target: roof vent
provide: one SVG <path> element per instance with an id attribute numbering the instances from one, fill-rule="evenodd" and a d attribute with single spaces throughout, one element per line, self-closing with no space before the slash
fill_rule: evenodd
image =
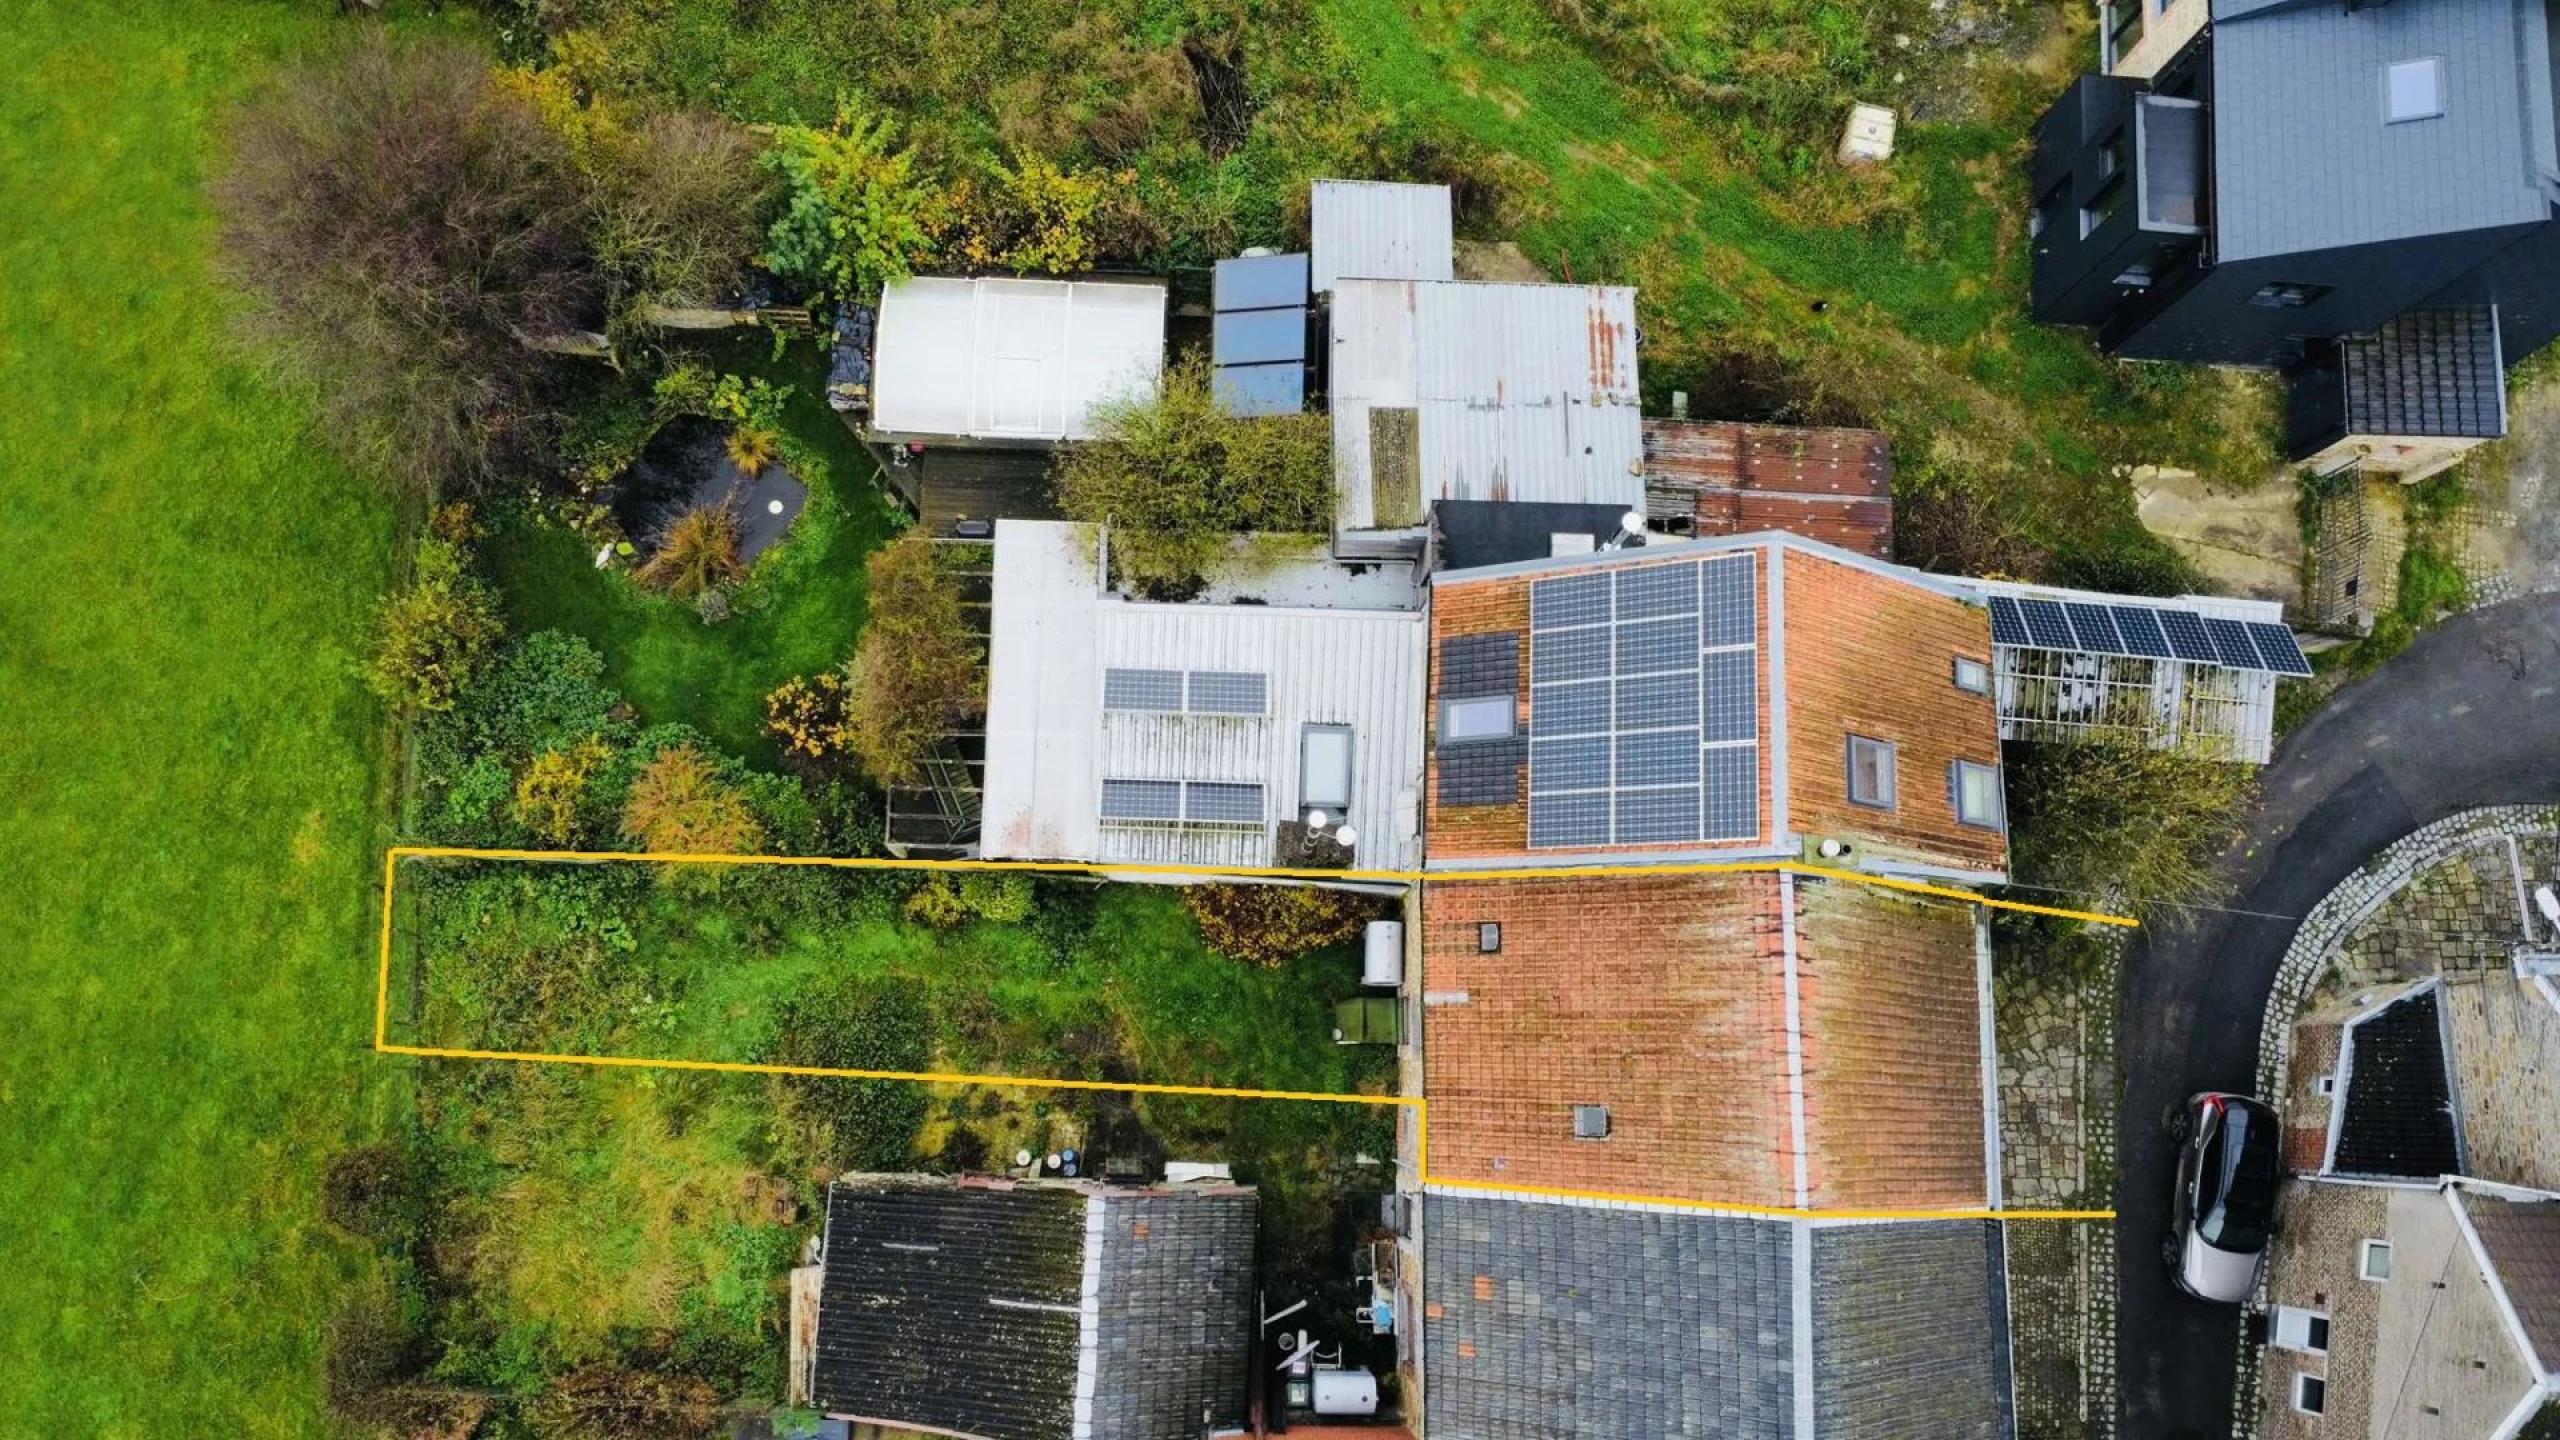
<path id="1" fill-rule="evenodd" d="M 1576 1104 L 1572 1107 L 1573 1135 L 1577 1140 L 1596 1140 L 1606 1138 L 1610 1132 L 1610 1112 L 1605 1104 Z"/>

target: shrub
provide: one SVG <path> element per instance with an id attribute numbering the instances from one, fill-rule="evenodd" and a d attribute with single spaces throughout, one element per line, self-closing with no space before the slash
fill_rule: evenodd
<path id="1" fill-rule="evenodd" d="M 594 773 L 610 753 L 599 738 L 591 736 L 564 750 L 546 750 L 535 756 L 517 783 L 514 800 L 516 820 L 538 839 L 566 847 L 580 834 L 580 809 Z"/>
<path id="2" fill-rule="evenodd" d="M 656 551 L 633 574 L 640 583 L 688 600 L 719 586 L 735 582 L 745 574 L 739 553 L 743 531 L 738 514 L 725 503 L 694 507 L 677 518 L 660 538 Z"/>
<path id="3" fill-rule="evenodd" d="M 1135 174 L 1068 169 L 1037 153 L 1017 152 L 1011 165 L 993 164 L 989 168 L 992 185 L 967 188 L 957 249 L 959 258 L 974 267 L 1000 266 L 1020 272 L 1037 271 L 1059 274 L 1088 270 L 1099 260 L 1103 231 L 1111 225 L 1111 212 L 1124 203 L 1134 184 Z"/>
<path id="4" fill-rule="evenodd" d="M 912 783 L 937 736 L 983 704 L 984 647 L 964 616 L 957 587 L 939 570 L 931 540 L 922 531 L 909 531 L 874 554 L 869 561 L 869 622 L 848 672 L 846 705 L 852 751 L 868 773 L 883 787 Z"/>
<path id="5" fill-rule="evenodd" d="M 598 173 L 592 225 L 593 240 L 617 317 L 654 304 L 712 302 L 735 291 L 765 239 L 763 218 L 775 191 L 771 172 L 759 164 L 756 138 L 734 123 L 699 111 L 652 114 L 636 130 L 630 143 L 609 156 Z"/>
<path id="6" fill-rule="evenodd" d="M 908 917 L 938 928 L 951 928 L 975 918 L 999 924 L 1020 924 L 1031 915 L 1036 892 L 1031 876 L 990 872 L 973 872 L 954 878 L 937 872 L 910 893 L 904 908 Z"/>
<path id="7" fill-rule="evenodd" d="M 624 835 L 654 854 L 752 854 L 763 841 L 763 830 L 742 793 L 721 774 L 719 766 L 692 743 L 684 743 L 661 751 L 636 774 L 621 818 Z"/>
<path id="8" fill-rule="evenodd" d="M 1206 946 L 1237 961 L 1268 968 L 1281 966 L 1310 951 L 1355 940 L 1378 911 L 1378 903 L 1369 897 L 1308 886 L 1270 885 L 1203 885 L 1187 887 L 1183 894 Z"/>
<path id="9" fill-rule="evenodd" d="M 759 474 L 775 459 L 778 452 L 779 436 L 772 430 L 750 425 L 733 427 L 725 439 L 725 449 L 728 459 L 740 470 L 751 477 Z"/>
<path id="10" fill-rule="evenodd" d="M 654 1370 L 592 1365 L 556 1378 L 524 1407 L 533 1434 L 545 1440 L 694 1440 L 712 1433 L 721 1419 L 720 1397 L 710 1384 L 697 1378 Z"/>
<path id="11" fill-rule="evenodd" d="M 785 1010 L 773 1057 L 775 1063 L 844 1070 L 923 1071 L 931 1060 L 932 1017 L 921 995 L 906 982 L 855 974 L 797 998 Z M 929 1106 L 925 1088 L 911 1082 L 786 1075 L 776 1079 L 793 1113 L 822 1131 L 814 1138 L 816 1151 L 831 1169 L 898 1169 L 909 1164 Z"/>
<path id="12" fill-rule="evenodd" d="M 2101 737 L 2077 742 L 2014 746 L 2006 777 L 2014 872 L 2022 882 L 2093 902 L 2120 904 L 2138 910 L 2157 905 L 2210 904 L 2229 890 L 2214 864 L 2217 854 L 2239 834 L 2241 813 L 2255 791 L 2254 767 L 2212 759 L 2191 748 L 2158 748 L 2133 738 Z"/>
<path id="13" fill-rule="evenodd" d="M 439 481 L 472 483 L 521 464 L 548 463 L 560 361 L 527 342 L 587 327 L 601 292 L 597 265 L 581 234 L 586 196 L 567 146 L 523 97 L 501 89 L 476 49 L 458 42 L 398 43 L 376 34 L 331 59 L 294 68 L 240 117 L 230 169 L 216 185 L 227 273 L 255 301 L 248 320 L 278 366 L 319 392 L 330 434 L 344 439 L 358 462 L 422 489 Z"/>
<path id="14" fill-rule="evenodd" d="M 1061 505 L 1072 518 L 1111 526 L 1114 558 L 1125 578 L 1142 586 L 1178 586 L 1194 580 L 1220 555 L 1236 532 L 1317 533 L 1329 527 L 1332 515 L 1333 460 L 1328 423 L 1321 415 L 1240 418 L 1229 415 L 1215 402 L 1206 365 L 1193 358 L 1168 367 L 1156 396 L 1107 402 L 1097 410 L 1097 439 L 1062 453 L 1054 473 Z"/>
<path id="15" fill-rule="evenodd" d="M 807 677 L 793 677 L 766 696 L 767 730 L 776 738 L 786 759 L 823 763 L 846 754 L 853 736 L 847 717 L 847 691 L 843 675 L 830 671 Z"/>
<path id="16" fill-rule="evenodd" d="M 384 604 L 371 676 L 375 689 L 396 708 L 414 713 L 450 710 L 477 675 L 502 635 L 503 627 L 494 593 L 470 571 L 461 547 L 432 533 L 420 541 L 416 576 L 411 584 Z"/>
<path id="17" fill-rule="evenodd" d="M 905 277 L 933 248 L 925 218 L 933 202 L 909 150 L 895 149 L 892 123 L 845 104 L 827 129 L 786 125 L 776 129 L 763 163 L 783 181 L 783 211 L 768 227 L 765 263 L 776 272 L 832 299 L 853 300 L 875 294 L 886 281 Z"/>

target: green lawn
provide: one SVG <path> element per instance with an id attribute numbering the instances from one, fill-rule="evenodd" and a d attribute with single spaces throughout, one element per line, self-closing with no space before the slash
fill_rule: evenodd
<path id="1" fill-rule="evenodd" d="M 316 1382 L 318 1330 L 359 1259 L 316 1219 L 314 1180 L 326 1154 L 391 1113 L 403 1076 L 368 1054 L 368 879 L 378 855 L 383 718 L 359 674 L 372 608 L 391 578 L 396 515 L 379 489 L 335 463 L 307 432 L 304 407 L 261 386 L 224 348 L 222 305 L 209 282 L 207 183 L 222 109 L 277 60 L 339 33 L 323 4 L 188 0 L 142 6 L 54 0 L 9 6 L 0 28 L 0 454 L 0 794 L 0 845 L 10 877 L 0 904 L 0 1196 L 0 1434 L 32 1436 L 325 1435 Z"/>
<path id="2" fill-rule="evenodd" d="M 530 516 L 513 517 L 483 546 L 516 634 L 559 628 L 587 637 L 606 658 L 606 679 L 638 708 L 647 723 L 689 723 L 727 751 L 764 763 L 774 752 L 764 732 L 764 696 L 786 679 L 839 665 L 849 658 L 866 615 L 864 562 L 899 523 L 884 496 L 873 462 L 822 400 L 824 357 L 804 338 L 779 362 L 749 353 L 747 344 L 725 347 L 720 363 L 794 387 L 786 412 L 786 436 L 823 462 L 806 509 L 785 541 L 761 558 L 730 620 L 706 626 L 692 606 L 641 590 L 623 571 L 596 570 L 591 545 L 564 527 Z"/>

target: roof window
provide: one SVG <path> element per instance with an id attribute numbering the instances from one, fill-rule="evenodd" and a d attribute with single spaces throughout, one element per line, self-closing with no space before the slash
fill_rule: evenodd
<path id="1" fill-rule="evenodd" d="M 1573 1136 L 1579 1140 L 1593 1140 L 1604 1139 L 1610 1134 L 1610 1113 L 1606 1104 L 1585 1104 L 1572 1105 Z"/>
<path id="2" fill-rule="evenodd" d="M 2441 57 L 2429 56 L 2390 63 L 2384 69 L 2384 82 L 2386 123 L 2398 123 L 2439 117 L 2444 114 L 2443 93 L 2443 62 Z"/>

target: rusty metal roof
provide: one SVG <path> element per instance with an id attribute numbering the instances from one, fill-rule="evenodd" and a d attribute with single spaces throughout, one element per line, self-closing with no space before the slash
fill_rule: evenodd
<path id="1" fill-rule="evenodd" d="M 1890 445 L 1883 435 L 1863 429 L 1813 428 L 1651 418 L 1641 422 L 1647 512 L 1657 520 L 1687 518 L 1700 536 L 1779 530 L 1881 559 L 1890 559 L 1892 520 Z"/>

